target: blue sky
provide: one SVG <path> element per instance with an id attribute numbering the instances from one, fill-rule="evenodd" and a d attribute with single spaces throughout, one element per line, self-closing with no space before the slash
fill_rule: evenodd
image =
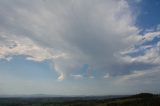
<path id="1" fill-rule="evenodd" d="M 160 8 L 160 1 L 156 0 L 151 1 L 151 0 L 148 1 L 144 1 L 141 3 L 140 4 L 140 10 L 141 8 L 140 12 L 141 11 L 138 17 L 137 18 L 137 26 L 141 27 L 140 28 L 144 29 L 148 28 L 149 29 L 156 28 L 158 23 L 160 23 L 160 20 L 158 18 L 160 14 L 160 12 L 156 10 L 159 10 Z"/>
<path id="2" fill-rule="evenodd" d="M 66 1 L 64 0 L 60 1 L 52 0 L 33 0 L 35 1 L 17 0 L 10 1 L 8 0 L 1 0 L 0 3 L 0 95 L 46 94 L 61 95 L 100 95 L 133 94 L 143 92 L 160 93 L 160 88 L 159 78 L 160 72 L 160 21 L 159 17 L 160 15 L 160 1 L 156 0 L 86 0 L 80 0 L 74 1 L 70 0 Z"/>

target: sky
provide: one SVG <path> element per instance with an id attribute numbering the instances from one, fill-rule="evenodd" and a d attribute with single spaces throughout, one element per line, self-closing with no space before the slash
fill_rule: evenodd
<path id="1" fill-rule="evenodd" d="M 30 1 L 26 0 L 0 0 L 0 95 L 22 95 L 43 94 L 71 96 L 72 95 L 119 95 L 134 94 L 143 92 L 158 93 L 160 92 L 160 42 L 160 10 L 160 0 L 34 0 Z"/>

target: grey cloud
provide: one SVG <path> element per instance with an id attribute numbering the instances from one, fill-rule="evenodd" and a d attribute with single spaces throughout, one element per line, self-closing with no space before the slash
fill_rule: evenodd
<path id="1" fill-rule="evenodd" d="M 115 54 L 119 54 L 120 52 L 133 45 L 138 41 L 139 37 L 138 33 L 139 29 L 135 26 L 134 17 L 130 8 L 126 0 L 121 0 L 118 1 L 114 0 L 85 0 L 71 1 L 73 0 L 65 1 L 66 0 L 58 1 L 45 0 L 39 1 L 31 1 L 19 0 L 11 1 L 5 0 L 0 2 L 0 24 L 1 22 L 0 29 L 1 33 L 8 33 L 8 37 L 13 35 L 19 37 L 26 37 L 35 43 L 37 47 L 44 48 L 48 48 L 51 53 L 45 50 L 50 56 L 52 52 L 56 53 L 65 54 L 65 57 L 61 58 L 50 58 L 53 62 L 53 66 L 57 71 L 60 75 L 59 79 L 63 79 L 68 76 L 71 72 L 75 70 L 84 64 L 89 64 L 89 66 L 96 70 L 100 73 L 109 73 L 112 75 L 116 75 L 127 74 L 135 69 L 139 70 L 148 68 L 153 64 L 126 63 L 128 64 L 119 61 L 121 57 L 116 57 Z M 34 60 L 33 58 L 30 60 Z"/>
<path id="2" fill-rule="evenodd" d="M 108 69 L 112 70 L 110 72 L 112 76 L 123 75 L 127 75 L 131 73 L 136 70 L 137 71 L 142 71 L 152 69 L 159 66 L 159 64 L 149 63 L 138 62 L 134 62 L 132 63 L 122 63 L 124 64 L 119 63 L 111 65 L 112 66 Z"/>

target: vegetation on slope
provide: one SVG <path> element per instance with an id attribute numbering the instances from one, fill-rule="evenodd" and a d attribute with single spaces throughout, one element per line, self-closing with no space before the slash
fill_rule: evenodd
<path id="1" fill-rule="evenodd" d="M 160 96 L 147 93 L 142 93 L 140 94 L 127 97 L 119 98 L 110 99 L 98 100 L 80 100 L 66 101 L 56 102 L 49 98 L 48 99 L 44 98 L 38 99 L 28 99 L 24 101 L 25 100 L 18 98 L 20 99 L 15 99 L 15 101 L 14 102 L 10 102 L 13 100 L 9 99 L 5 99 L 1 100 L 0 98 L 0 106 L 160 106 Z M 12 99 L 14 99 L 13 97 Z"/>

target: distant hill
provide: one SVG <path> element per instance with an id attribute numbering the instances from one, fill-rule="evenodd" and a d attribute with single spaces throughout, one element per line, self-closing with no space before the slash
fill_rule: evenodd
<path id="1" fill-rule="evenodd" d="M 115 98 L 102 100 L 98 100 L 82 101 L 74 101 L 70 103 L 65 103 L 67 104 L 63 103 L 66 104 L 61 106 L 160 106 L 160 96 L 158 95 L 153 94 L 149 93 L 141 93 L 139 94 L 138 94 L 126 97 L 119 98 Z"/>
<path id="2" fill-rule="evenodd" d="M 149 93 L 139 93 L 141 94 L 137 94 L 129 97 L 136 98 L 136 97 L 139 98 L 148 98 L 156 96 L 156 95 Z"/>
<path id="3" fill-rule="evenodd" d="M 39 96 L 43 96 L 40 98 L 0 98 L 0 106 L 160 106 L 160 96 L 158 95 L 147 93 L 141 93 L 139 94 L 133 95 L 126 97 L 122 96 L 124 97 L 110 98 L 107 99 L 102 97 L 101 99 L 94 97 L 93 98 L 87 97 L 42 97 L 47 95 L 36 95 Z"/>

